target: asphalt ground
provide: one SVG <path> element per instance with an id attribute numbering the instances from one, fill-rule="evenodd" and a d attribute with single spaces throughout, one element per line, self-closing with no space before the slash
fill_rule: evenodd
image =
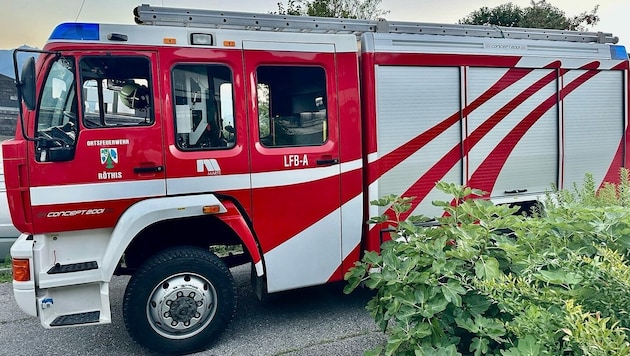
<path id="1" fill-rule="evenodd" d="M 249 264 L 231 269 L 238 286 L 239 297 L 236 317 L 223 335 L 206 350 L 193 355 L 244 355 L 339 356 L 362 355 L 364 351 L 382 345 L 386 337 L 381 333 L 365 309 L 365 305 L 375 292 L 365 289 L 358 289 L 348 296 L 343 293 L 343 283 L 308 288 L 272 295 L 268 300 L 258 301 L 249 284 Z M 10 283 L 0 283 L 0 355 L 152 355 L 147 350 L 134 343 L 127 333 L 122 318 L 122 299 L 128 277 L 114 277 L 110 287 L 110 298 L 112 309 L 112 324 L 49 330 L 42 328 L 38 319 L 30 317 L 19 310 L 14 300 Z"/>

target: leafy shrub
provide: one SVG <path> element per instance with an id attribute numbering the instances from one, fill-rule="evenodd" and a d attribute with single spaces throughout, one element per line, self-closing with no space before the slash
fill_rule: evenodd
<path id="1" fill-rule="evenodd" d="M 12 281 L 12 273 L 11 269 L 12 265 L 11 262 L 11 258 L 12 257 L 8 256 L 4 259 L 4 262 L 0 262 L 0 283 L 8 282 Z"/>
<path id="2" fill-rule="evenodd" d="M 514 214 L 519 209 L 474 198 L 483 194 L 470 188 L 440 182 L 437 187 L 453 197 L 452 202 L 435 202 L 445 210 L 436 227 L 417 224 L 424 217 L 414 217 L 400 222 L 401 213 L 409 209 L 411 198 L 389 196 L 371 203 L 389 207 L 396 213 L 394 221 L 382 216 L 371 219 L 370 223 L 386 223 L 392 228 L 391 239 L 382 245 L 380 253 L 369 252 L 346 274 L 348 294 L 364 281 L 365 286 L 377 292 L 366 307 L 379 326 L 389 336 L 386 345 L 367 354 L 436 355 L 481 354 L 500 355 L 611 355 L 629 354 L 630 269 L 627 259 L 630 243 L 630 187 L 627 171 L 623 170 L 619 184 L 607 184 L 601 189 L 596 189 L 591 176 L 587 175 L 583 186 L 571 192 L 559 191 L 549 194 L 544 210 L 529 217 Z"/>

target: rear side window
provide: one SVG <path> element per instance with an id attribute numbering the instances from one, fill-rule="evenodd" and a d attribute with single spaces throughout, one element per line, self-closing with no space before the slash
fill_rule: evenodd
<path id="1" fill-rule="evenodd" d="M 150 63 L 147 58 L 141 57 L 107 56 L 105 57 L 83 57 L 80 62 L 80 69 L 82 81 L 83 115 L 84 125 L 88 128 L 96 128 L 116 126 L 145 126 L 154 124 L 152 86 L 150 75 Z"/>
<path id="2" fill-rule="evenodd" d="M 207 150 L 232 148 L 235 144 L 236 136 L 234 118 L 232 72 L 227 66 L 218 64 L 182 64 L 174 67 L 172 72 L 174 111 L 177 147 L 182 150 Z"/>
<path id="3" fill-rule="evenodd" d="M 325 143 L 328 138 L 328 126 L 325 70 L 320 67 L 296 66 L 262 66 L 257 69 L 258 120 L 259 124 L 259 139 L 263 146 L 271 147 L 317 146 Z"/>

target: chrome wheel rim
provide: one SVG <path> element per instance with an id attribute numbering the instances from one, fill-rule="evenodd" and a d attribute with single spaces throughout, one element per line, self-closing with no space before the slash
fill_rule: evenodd
<path id="1" fill-rule="evenodd" d="M 164 337 L 171 339 L 184 339 L 195 335 L 202 331 L 213 319 L 217 310 L 217 291 L 209 280 L 200 275 L 192 273 L 182 273 L 170 276 L 162 281 L 154 288 L 149 297 L 146 310 L 149 323 L 156 332 Z"/>

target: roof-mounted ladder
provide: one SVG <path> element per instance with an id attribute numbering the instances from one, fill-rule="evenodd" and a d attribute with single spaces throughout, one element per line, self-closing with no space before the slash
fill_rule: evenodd
<path id="1" fill-rule="evenodd" d="M 136 23 L 144 25 L 194 27 L 233 29 L 267 31 L 277 31 L 319 33 L 352 33 L 358 35 L 365 32 L 374 32 L 466 36 L 500 38 L 529 39 L 578 42 L 611 43 L 618 43 L 618 38 L 609 33 L 597 32 L 583 32 L 563 30 L 543 29 L 453 24 L 442 24 L 389 21 L 384 19 L 374 20 L 350 19 L 254 13 L 196 9 L 157 7 L 144 4 L 133 9 Z"/>

